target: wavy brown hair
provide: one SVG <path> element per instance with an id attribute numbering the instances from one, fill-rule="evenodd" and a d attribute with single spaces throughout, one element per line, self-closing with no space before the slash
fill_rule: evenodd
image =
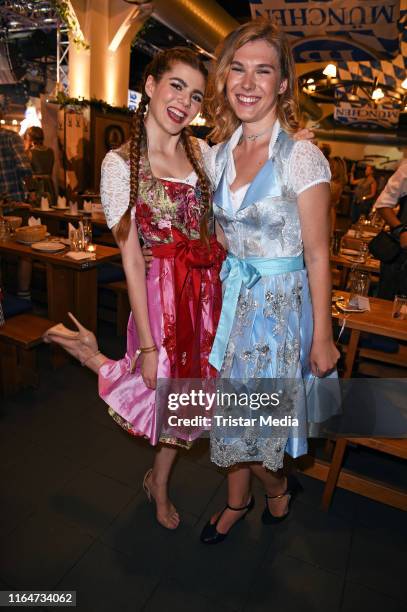
<path id="1" fill-rule="evenodd" d="M 130 140 L 125 147 L 128 152 L 130 163 L 130 192 L 128 209 L 121 218 L 117 226 L 116 234 L 119 241 L 126 241 L 131 225 L 131 210 L 136 205 L 139 191 L 139 172 L 141 155 L 143 150 L 147 154 L 146 145 L 146 135 L 144 121 L 149 99 L 145 91 L 146 79 L 151 75 L 157 83 L 169 69 L 170 71 L 175 63 L 183 63 L 201 72 L 206 82 L 208 74 L 205 66 L 196 53 L 186 47 L 176 47 L 157 53 L 146 68 L 144 75 L 141 100 L 132 120 Z M 198 177 L 198 184 L 201 200 L 204 205 L 204 212 L 201 222 L 200 234 L 203 241 L 208 242 L 208 221 L 211 205 L 211 189 L 210 182 L 201 163 L 199 146 L 195 146 L 188 128 L 184 128 L 181 133 L 180 139 L 188 159 Z"/>
<path id="2" fill-rule="evenodd" d="M 298 102 L 297 81 L 294 60 L 288 40 L 285 34 L 281 31 L 268 19 L 259 19 L 242 25 L 230 33 L 218 47 L 215 53 L 217 59 L 209 82 L 205 106 L 205 113 L 214 127 L 210 135 L 212 142 L 220 142 L 229 138 L 235 130 L 241 123 L 229 104 L 226 93 L 226 83 L 235 52 L 248 42 L 259 40 L 265 40 L 276 50 L 279 60 L 281 81 L 287 79 L 287 86 L 286 91 L 278 95 L 277 108 L 277 116 L 284 130 L 293 134 L 298 128 Z"/>

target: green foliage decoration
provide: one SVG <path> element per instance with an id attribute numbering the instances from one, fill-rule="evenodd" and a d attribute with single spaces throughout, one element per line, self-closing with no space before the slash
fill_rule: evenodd
<path id="1" fill-rule="evenodd" d="M 90 107 L 95 109 L 105 114 L 110 113 L 120 113 L 124 115 L 131 116 L 133 115 L 133 111 L 126 106 L 119 107 L 115 107 L 102 100 L 94 98 L 90 100 L 79 98 L 74 98 L 67 96 L 63 91 L 59 91 L 54 101 L 53 99 L 49 102 L 55 102 L 62 108 L 66 108 L 77 111 Z"/>
<path id="2" fill-rule="evenodd" d="M 67 27 L 73 42 L 77 47 L 83 49 L 89 49 L 89 44 L 85 40 L 76 20 L 69 2 L 66 0 L 50 0 L 50 4 L 53 6 L 61 20 Z"/>

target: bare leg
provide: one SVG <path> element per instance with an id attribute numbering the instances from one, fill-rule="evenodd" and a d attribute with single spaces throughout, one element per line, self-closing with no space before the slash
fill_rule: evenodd
<path id="1" fill-rule="evenodd" d="M 285 493 L 287 488 L 287 480 L 281 469 L 275 472 L 268 470 L 258 463 L 252 463 L 250 466 L 251 471 L 262 483 L 265 489 L 267 495 L 272 496 L 280 495 Z M 286 514 L 289 500 L 287 496 L 276 499 L 268 499 L 267 501 L 269 509 L 272 515 L 278 517 Z"/>
<path id="2" fill-rule="evenodd" d="M 156 504 L 156 513 L 157 521 L 165 527 L 169 529 L 173 529 L 177 528 L 180 520 L 177 510 L 171 502 L 168 496 L 168 483 L 171 470 L 177 455 L 177 448 L 168 446 L 161 445 L 157 451 L 151 473 L 147 479 L 146 483 Z"/>
<path id="3" fill-rule="evenodd" d="M 244 508 L 249 503 L 251 495 L 250 492 L 250 486 L 251 472 L 249 466 L 238 464 L 229 470 L 228 477 L 228 504 L 234 508 Z M 223 513 L 216 528 L 219 533 L 227 533 L 229 530 L 244 513 L 244 509 L 238 512 L 226 509 Z M 211 519 L 211 524 L 215 523 L 218 517 L 221 512 L 217 512 Z"/>

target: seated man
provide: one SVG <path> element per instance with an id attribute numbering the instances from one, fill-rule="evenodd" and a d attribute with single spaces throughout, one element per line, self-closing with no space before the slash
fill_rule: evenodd
<path id="1" fill-rule="evenodd" d="M 399 241 L 401 250 L 398 256 L 390 263 L 381 263 L 380 281 L 379 286 L 378 297 L 392 300 L 396 294 L 407 294 L 407 147 L 404 151 L 405 156 L 396 172 L 390 178 L 381 194 L 376 202 L 376 210 L 390 227 L 392 235 Z M 399 211 L 396 215 L 395 208 L 399 205 Z"/>

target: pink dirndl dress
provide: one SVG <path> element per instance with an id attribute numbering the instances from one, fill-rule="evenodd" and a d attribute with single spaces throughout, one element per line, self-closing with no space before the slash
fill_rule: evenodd
<path id="1" fill-rule="evenodd" d="M 158 367 L 157 378 L 208 378 L 216 376 L 216 371 L 208 362 L 221 309 L 221 286 L 219 271 L 225 254 L 223 249 L 212 235 L 210 242 L 210 257 L 207 252 L 200 262 L 200 222 L 203 212 L 199 189 L 185 183 L 153 178 L 145 161 L 140 168 L 139 196 L 135 209 L 135 218 L 140 238 L 153 249 L 154 261 L 146 279 L 149 317 L 151 330 L 158 352 Z M 156 391 L 146 387 L 141 376 L 139 364 L 132 373 L 133 358 L 140 345 L 134 320 L 130 313 L 127 331 L 127 348 L 125 356 L 118 361 L 108 360 L 102 366 L 99 372 L 99 395 L 109 406 L 109 412 L 116 422 L 131 434 L 146 437 L 154 446 L 158 441 L 188 447 L 191 442 L 161 435 L 161 420 L 156 408 Z M 181 344 L 180 334 L 187 322 L 193 328 L 188 351 Z"/>

